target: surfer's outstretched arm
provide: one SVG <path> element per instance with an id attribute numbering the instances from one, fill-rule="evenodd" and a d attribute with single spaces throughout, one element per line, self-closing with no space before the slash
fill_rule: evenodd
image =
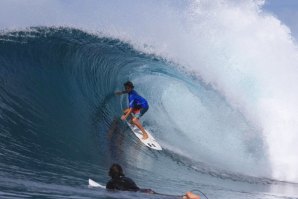
<path id="1" fill-rule="evenodd" d="M 183 199 L 200 199 L 200 196 L 195 194 L 191 192 L 186 192 L 186 193 L 183 197 Z"/>
<path id="2" fill-rule="evenodd" d="M 173 198 L 182 199 L 201 199 L 200 196 L 191 192 L 190 191 L 185 193 L 185 194 L 181 196 L 180 194 L 180 196 L 165 194 L 163 194 L 152 191 L 153 192 L 146 192 L 144 193 L 149 193 L 165 196 L 172 196 Z M 145 189 L 141 189 L 141 191 L 143 190 L 147 190 Z"/>
<path id="3" fill-rule="evenodd" d="M 144 193 L 161 195 L 166 196 L 172 196 L 181 198 L 186 199 L 200 199 L 200 196 L 189 191 L 190 192 L 186 192 L 186 194 L 182 196 L 177 196 L 164 194 L 158 193 L 150 189 L 140 189 L 133 181 L 133 180 L 125 176 L 121 166 L 118 164 L 116 163 L 111 166 L 109 171 L 109 175 L 111 178 L 111 179 L 107 184 L 106 188 L 108 189 L 126 191 L 139 191 Z M 89 186 L 90 184 L 90 178 L 89 180 Z M 95 183 L 98 184 L 95 181 L 93 184 Z"/>

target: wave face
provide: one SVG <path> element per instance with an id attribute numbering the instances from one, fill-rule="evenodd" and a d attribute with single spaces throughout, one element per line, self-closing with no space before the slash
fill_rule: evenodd
<path id="1" fill-rule="evenodd" d="M 24 151 L 36 152 L 53 150 L 52 157 L 61 156 L 76 155 L 69 152 L 75 147 L 90 146 L 92 139 L 85 136 L 97 135 L 98 131 L 107 132 L 114 118 L 119 116 L 126 103 L 126 97 L 117 98 L 113 95 L 113 91 L 122 89 L 122 84 L 127 80 L 133 81 L 138 91 L 150 101 L 150 112 L 144 117 L 145 123 L 158 137 L 166 148 L 197 161 L 212 165 L 221 169 L 248 174 L 255 168 L 253 175 L 265 174 L 263 168 L 268 169 L 266 162 L 266 152 L 262 139 L 240 113 L 232 109 L 219 94 L 198 80 L 190 80 L 189 75 L 175 69 L 174 65 L 133 50 L 129 45 L 117 40 L 90 35 L 76 29 L 59 29 L 35 28 L 30 31 L 10 33 L 2 37 L 1 62 L 1 96 L 2 126 L 5 140 L 3 148 L 11 152 Z M 80 150 L 79 155 L 88 154 L 89 147 Z M 18 154 L 12 155 L 13 159 L 19 159 Z"/>
<path id="2" fill-rule="evenodd" d="M 211 2 L 207 0 L 179 1 L 154 1 L 146 2 L 131 0 L 124 2 L 118 2 L 104 1 L 98 2 L 94 0 L 86 4 L 76 0 L 70 4 L 61 1 L 25 2 L 2 1 L 0 23 L 1 29 L 18 29 L 33 26 L 54 26 L 73 27 L 93 33 L 103 35 L 129 43 L 139 51 L 154 55 L 175 62 L 186 71 L 196 77 L 219 93 L 233 109 L 239 111 L 251 125 L 266 146 L 267 156 L 271 169 L 269 176 L 275 179 L 294 182 L 298 182 L 298 161 L 296 156 L 297 146 L 297 104 L 298 97 L 295 91 L 297 83 L 297 67 L 298 59 L 297 46 L 291 35 L 290 29 L 269 13 L 262 10 L 265 1 L 253 0 L 247 0 L 239 2 L 232 0 L 216 0 Z M 41 16 L 39 10 L 44 10 Z"/>
<path id="3" fill-rule="evenodd" d="M 225 101 L 220 94 L 197 79 L 180 70 L 173 64 L 151 55 L 147 55 L 135 50 L 129 45 L 118 40 L 91 35 L 76 29 L 33 28 L 29 31 L 11 32 L 1 36 L 1 146 L 1 177 L 6 183 L 15 179 L 30 179 L 30 183 L 21 181 L 20 184 L 30 184 L 38 182 L 68 185 L 86 184 L 85 180 L 99 170 L 101 174 L 114 162 L 119 162 L 135 171 L 142 169 L 152 173 L 158 161 L 159 167 L 165 167 L 169 161 L 185 165 L 185 168 L 178 168 L 189 174 L 189 168 L 195 173 L 219 180 L 226 179 L 238 182 L 255 183 L 273 183 L 262 177 L 270 174 L 270 166 L 268 162 L 265 144 L 255 128 L 247 122 L 245 118 Z M 113 91 L 122 89 L 122 83 L 127 80 L 133 81 L 139 93 L 146 97 L 150 103 L 150 110 L 144 117 L 144 126 L 152 131 L 164 148 L 164 154 L 148 155 L 148 149 L 136 142 L 128 128 L 120 122 L 119 116 L 126 103 L 126 97 L 116 97 Z M 153 176 L 165 175 L 167 171 L 158 171 Z M 142 172 L 137 172 L 136 177 L 143 177 Z M 106 181 L 107 177 L 105 173 L 101 180 Z M 155 187 L 150 182 L 148 187 Z M 174 175 L 170 172 L 168 176 Z"/>
<path id="4" fill-rule="evenodd" d="M 57 1 L 52 1 L 42 5 L 31 2 L 30 8 L 42 9 L 47 4 L 46 13 L 60 7 L 56 13 L 68 13 L 57 22 L 53 16 L 46 18 L 37 18 L 34 12 L 25 16 L 29 18 L 7 17 L 17 26 L 17 30 L 2 32 L 0 38 L 0 99 L 1 157 L 0 166 L 2 178 L 20 178 L 51 182 L 80 184 L 93 173 L 90 168 L 103 171 L 115 160 L 138 172 L 135 177 L 140 177 L 142 168 L 148 172 L 155 172 L 153 176 L 162 175 L 160 171 L 155 171 L 152 165 L 157 164 L 162 168 L 170 163 L 177 162 L 187 166 L 181 170 L 186 172 L 190 169 L 221 184 L 220 179 L 228 179 L 239 182 L 259 183 L 271 183 L 273 179 L 280 181 L 297 182 L 298 175 L 297 144 L 297 95 L 294 91 L 297 85 L 297 69 L 298 53 L 288 28 L 281 24 L 277 19 L 261 10 L 263 4 L 259 1 L 244 1 L 240 3 L 232 1 L 191 1 L 177 4 L 169 2 L 139 2 L 129 1 L 115 12 L 111 13 L 107 11 L 113 9 L 114 4 L 106 1 L 104 5 L 95 1 L 92 7 L 84 6 L 77 2 L 71 5 L 71 11 Z M 143 118 L 144 124 L 155 136 L 166 150 L 164 154 L 149 154 L 142 147 L 139 154 L 133 146 L 140 146 L 128 137 L 129 133 L 126 126 L 119 121 L 119 116 L 126 103 L 126 96 L 116 97 L 112 92 L 122 89 L 122 83 L 128 80 L 133 81 L 139 93 L 148 99 L 151 109 Z M 7 9 L 3 13 L 23 13 L 27 5 L 12 6 L 12 4 L 0 6 Z M 62 28 L 40 26 L 23 30 L 19 28 L 40 24 L 62 26 Z M 74 13 L 80 8 L 83 14 L 79 20 Z M 89 21 L 90 17 L 97 21 L 96 25 Z M 3 28 L 9 28 L 7 22 L 2 24 Z M 98 9 L 96 13 L 90 12 L 93 7 Z M 8 169 L 8 165 L 13 166 L 14 170 Z M 65 28 L 72 25 L 76 28 Z"/>

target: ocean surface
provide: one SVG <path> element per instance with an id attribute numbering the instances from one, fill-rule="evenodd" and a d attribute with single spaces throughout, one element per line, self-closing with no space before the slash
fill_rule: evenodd
<path id="1" fill-rule="evenodd" d="M 298 199 L 297 116 L 298 54 L 297 46 L 288 29 L 273 16 L 263 11 L 261 1 L 245 1 L 236 3 L 232 1 L 189 1 L 182 3 L 178 1 L 128 2 L 116 12 L 109 13 L 114 3 L 90 1 L 99 12 L 88 14 L 98 17 L 98 26 L 88 21 L 87 8 L 78 1 L 71 5 L 81 9 L 81 20 L 66 8 L 65 2 L 53 1 L 47 5 L 50 10 L 59 7 L 56 14 L 61 15 L 62 11 L 69 17 L 60 19 L 61 24 L 51 16 L 37 19 L 34 12 L 16 20 L 11 18 L 14 28 L 9 28 L 7 24 L 1 24 L 0 43 L 0 198 L 178 198 L 186 192 L 203 193 L 210 199 Z M 151 150 L 142 144 L 120 118 L 122 111 L 127 105 L 127 95 L 117 96 L 113 93 L 123 89 L 123 83 L 128 80 L 134 83 L 136 91 L 148 100 L 151 109 L 142 117 L 142 124 L 149 130 L 163 147 L 162 151 Z M 114 163 L 121 164 L 126 175 L 134 180 L 140 188 L 149 188 L 166 196 L 129 192 L 109 192 L 103 189 L 88 188 L 88 178 L 92 179 L 104 185 L 109 180 L 108 169 Z M 43 4 L 30 3 L 31 8 L 42 8 Z M 9 10 L 17 11 L 18 7 L 4 5 Z M 129 13 L 138 17 L 132 18 L 124 14 Z"/>

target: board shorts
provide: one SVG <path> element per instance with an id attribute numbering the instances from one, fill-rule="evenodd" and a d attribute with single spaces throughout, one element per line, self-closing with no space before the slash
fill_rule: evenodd
<path id="1" fill-rule="evenodd" d="M 149 107 L 145 108 L 143 108 L 137 109 L 135 108 L 133 109 L 131 115 L 132 113 L 132 116 L 138 119 L 141 117 L 148 111 Z"/>

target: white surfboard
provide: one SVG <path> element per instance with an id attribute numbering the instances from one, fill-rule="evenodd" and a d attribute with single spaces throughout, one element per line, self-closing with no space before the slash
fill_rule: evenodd
<path id="1" fill-rule="evenodd" d="M 91 188 L 101 188 L 106 189 L 106 187 L 98 183 L 91 179 L 89 179 L 88 182 L 88 186 Z"/>
<path id="2" fill-rule="evenodd" d="M 162 150 L 162 148 L 159 144 L 151 134 L 148 130 L 145 129 L 146 133 L 147 131 L 148 137 L 148 138 L 144 140 L 143 138 L 142 140 L 143 135 L 140 129 L 134 125 L 131 125 L 128 121 L 127 123 L 128 125 L 133 132 L 139 139 L 142 143 L 144 143 L 147 147 L 157 150 Z"/>

